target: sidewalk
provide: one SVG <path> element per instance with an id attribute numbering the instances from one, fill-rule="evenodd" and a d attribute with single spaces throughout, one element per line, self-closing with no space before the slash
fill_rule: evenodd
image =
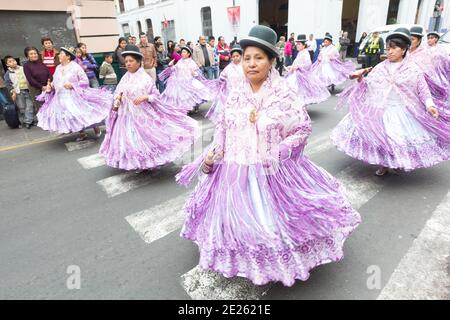
<path id="1" fill-rule="evenodd" d="M 24 129 L 10 129 L 3 119 L 0 123 L 0 151 L 8 150 L 10 148 L 14 148 L 47 141 L 54 140 L 64 136 L 60 134 L 56 133 L 51 133 L 34 126 L 30 129 L 22 128 Z"/>

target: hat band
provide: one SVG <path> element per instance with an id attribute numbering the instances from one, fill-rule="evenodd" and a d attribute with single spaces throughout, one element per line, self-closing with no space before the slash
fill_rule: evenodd
<path id="1" fill-rule="evenodd" d="M 250 36 L 247 37 L 241 40 L 241 42 L 247 40 L 249 40 L 257 42 L 269 48 L 269 49 L 274 51 L 277 52 L 277 50 L 275 46 L 268 42 L 262 39 Z"/>

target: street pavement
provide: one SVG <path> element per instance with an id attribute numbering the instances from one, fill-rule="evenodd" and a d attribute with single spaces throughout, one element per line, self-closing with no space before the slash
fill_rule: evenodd
<path id="1" fill-rule="evenodd" d="M 341 262 L 322 266 L 314 270 L 307 282 L 298 282 L 289 289 L 277 283 L 258 288 L 242 278 L 226 279 L 217 273 L 200 271 L 197 267 L 199 251 L 194 244 L 179 237 L 184 217 L 182 207 L 193 186 L 189 189 L 177 185 L 174 177 L 184 163 L 201 153 L 203 147 L 209 144 L 214 131 L 212 124 L 203 117 L 209 107 L 205 104 L 195 118 L 203 128 L 203 136 L 184 159 L 149 173 L 125 172 L 107 167 L 98 153 L 101 141 L 90 138 L 87 142 L 74 143 L 76 135 L 53 135 L 36 128 L 11 130 L 0 121 L 0 299 L 303 299 L 450 299 L 450 162 L 431 168 L 381 177 L 374 176 L 376 168 L 350 158 L 337 150 L 329 139 L 331 131 L 346 113 L 335 110 L 337 99 L 334 95 L 328 102 L 308 107 L 313 123 L 313 131 L 306 153 L 315 163 L 325 168 L 342 182 L 354 207 L 359 210 L 363 222 L 345 244 L 345 257 Z M 80 288 L 72 288 L 73 269 L 79 277 Z"/>

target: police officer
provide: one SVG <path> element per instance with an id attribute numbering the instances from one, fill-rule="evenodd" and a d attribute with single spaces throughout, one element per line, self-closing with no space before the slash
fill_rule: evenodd
<path id="1" fill-rule="evenodd" d="M 365 66 L 366 68 L 373 67 L 374 67 L 381 62 L 381 57 L 384 53 L 385 46 L 384 41 L 380 36 L 379 32 L 377 31 L 373 33 L 373 34 L 369 40 L 366 44 L 364 50 L 366 57 L 366 61 Z"/>

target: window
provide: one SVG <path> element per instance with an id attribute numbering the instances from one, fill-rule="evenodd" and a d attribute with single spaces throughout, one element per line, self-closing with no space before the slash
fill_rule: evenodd
<path id="1" fill-rule="evenodd" d="M 142 26 L 140 21 L 137 21 L 138 30 L 138 34 L 140 34 L 142 31 Z"/>
<path id="2" fill-rule="evenodd" d="M 213 35 L 212 25 L 211 8 L 209 7 L 205 7 L 201 9 L 202 32 L 202 35 L 208 37 Z"/>
<path id="3" fill-rule="evenodd" d="M 147 31 L 147 36 L 150 42 L 153 42 L 154 37 L 154 33 L 153 29 L 152 20 L 150 19 L 146 19 Z"/>
<path id="4" fill-rule="evenodd" d="M 168 21 L 167 22 L 167 28 L 165 25 L 165 21 L 161 22 L 162 37 L 164 40 L 164 42 L 166 42 L 170 40 L 175 41 L 176 41 L 175 24 L 174 20 L 170 20 Z"/>
<path id="5" fill-rule="evenodd" d="M 119 0 L 119 9 L 120 13 L 121 13 L 125 12 L 124 1 L 125 0 Z"/>
<path id="6" fill-rule="evenodd" d="M 144 0 L 138 0 L 138 4 L 140 8 L 145 6 Z"/>
<path id="7" fill-rule="evenodd" d="M 130 29 L 129 24 L 123 24 L 122 26 L 122 30 L 125 37 L 128 37 L 130 34 Z"/>

